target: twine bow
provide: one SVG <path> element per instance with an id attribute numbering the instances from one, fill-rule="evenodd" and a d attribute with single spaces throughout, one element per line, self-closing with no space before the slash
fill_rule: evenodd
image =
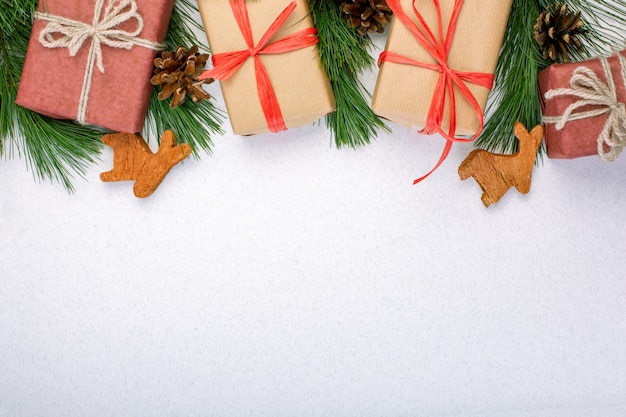
<path id="1" fill-rule="evenodd" d="M 626 106 L 618 101 L 616 87 L 610 65 L 606 58 L 599 58 L 606 77 L 606 83 L 603 83 L 596 73 L 587 67 L 581 66 L 575 69 L 570 80 L 570 88 L 561 88 L 549 90 L 545 94 L 545 99 L 549 100 L 556 97 L 569 95 L 580 99 L 567 107 L 561 116 L 543 116 L 544 123 L 554 123 L 557 130 L 562 130 L 569 121 L 580 120 L 600 116 L 608 113 L 608 118 L 597 140 L 598 153 L 603 160 L 612 161 L 618 157 L 626 144 Z M 622 79 L 626 89 L 626 60 L 622 55 L 618 54 Z M 590 105 L 599 107 L 591 110 L 576 112 L 579 108 Z"/>
<path id="2" fill-rule="evenodd" d="M 214 78 L 220 80 L 228 80 L 244 63 L 250 57 L 254 58 L 256 80 L 259 99 L 270 132 L 277 132 L 287 129 L 270 79 L 265 67 L 260 58 L 261 54 L 280 54 L 315 45 L 318 41 L 316 29 L 311 27 L 297 32 L 269 44 L 269 42 L 285 23 L 297 6 L 295 1 L 289 4 L 269 27 L 255 46 L 246 4 L 246 0 L 229 0 L 230 5 L 237 23 L 247 45 L 248 49 L 217 54 L 213 55 L 212 60 L 214 68 L 203 73 L 198 79 Z"/>
<path id="3" fill-rule="evenodd" d="M 114 48 L 130 50 L 135 46 L 139 46 L 157 51 L 165 48 L 165 44 L 140 38 L 139 36 L 145 26 L 142 16 L 138 13 L 136 0 L 110 0 L 105 8 L 105 0 L 96 0 L 93 20 L 91 24 L 41 12 L 35 12 L 35 19 L 49 22 L 40 33 L 38 40 L 45 48 L 68 48 L 70 57 L 74 57 L 81 50 L 85 43 L 91 40 L 79 103 L 77 119 L 80 123 L 85 124 L 88 100 L 95 66 L 103 74 L 105 70 L 103 60 L 102 44 Z M 130 32 L 118 28 L 122 24 L 132 20 L 136 21 L 136 29 Z"/>
<path id="4" fill-rule="evenodd" d="M 414 181 L 415 184 L 425 179 L 437 169 L 447 157 L 453 144 L 457 142 L 470 142 L 476 139 L 484 127 L 484 118 L 482 110 L 475 97 L 465 83 L 469 82 L 490 89 L 492 88 L 494 78 L 493 74 L 458 71 L 449 67 L 447 60 L 454 38 L 459 15 L 464 0 L 455 0 L 453 12 L 446 32 L 444 33 L 441 8 L 439 0 L 433 0 L 437 13 L 437 38 L 423 17 L 417 10 L 413 0 L 412 9 L 423 29 L 419 27 L 405 12 L 401 5 L 400 0 L 387 0 L 387 4 L 392 10 L 395 16 L 407 27 L 418 42 L 436 60 L 435 64 L 425 63 L 388 51 L 383 52 L 379 59 L 379 66 L 384 62 L 390 62 L 407 65 L 411 65 L 436 71 L 440 74 L 428 114 L 426 126 L 419 132 L 425 134 L 439 134 L 446 139 L 446 144 L 438 162 L 430 172 Z M 460 138 L 455 136 L 456 124 L 455 87 L 474 109 L 480 124 L 478 132 L 470 138 Z M 449 131 L 445 132 L 442 128 L 443 117 L 445 110 L 447 96 L 449 101 Z"/>

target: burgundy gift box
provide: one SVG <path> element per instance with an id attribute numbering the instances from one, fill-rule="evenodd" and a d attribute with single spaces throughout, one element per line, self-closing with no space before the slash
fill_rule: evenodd
<path id="1" fill-rule="evenodd" d="M 38 9 L 40 15 L 35 18 L 19 88 L 16 103 L 39 113 L 58 119 L 73 119 L 121 132 L 132 133 L 142 130 L 152 90 L 150 82 L 157 45 L 164 40 L 175 0 L 40 0 Z M 98 30 L 101 55 L 101 66 L 93 53 L 94 40 L 98 35 L 84 35 L 91 30 L 90 26 Z M 86 98 L 82 103 L 84 108 L 84 121 L 80 114 L 81 97 Z M 99 6 L 99 19 L 94 19 Z M 89 81 L 89 67 L 93 70 Z"/>
<path id="2" fill-rule="evenodd" d="M 538 77 L 541 105 L 544 118 L 547 153 L 550 158 L 569 159 L 599 154 L 598 145 L 598 139 L 609 121 L 610 114 L 613 108 L 620 103 L 626 103 L 626 90 L 625 69 L 618 54 L 607 58 L 600 58 L 577 63 L 554 64 L 540 72 Z M 570 116 L 568 121 L 559 129 L 558 122 L 570 106 L 585 99 L 576 93 L 572 81 L 577 85 L 576 78 L 579 84 L 584 87 L 578 89 L 599 97 L 594 100 L 595 104 L 587 104 L 573 109 L 574 116 Z M 554 97 L 546 99 L 546 93 L 556 89 L 565 89 L 569 90 L 567 94 L 558 94 Z M 579 120 L 574 120 L 576 114 L 590 112 L 603 113 L 595 116 L 583 117 Z M 602 152 L 609 152 L 609 148 L 605 145 L 600 148 Z M 606 70 L 612 75 L 612 81 L 607 79 Z M 626 58 L 626 51 L 619 53 Z M 614 93 L 616 101 L 610 96 Z M 606 95 L 606 91 L 614 92 Z"/>

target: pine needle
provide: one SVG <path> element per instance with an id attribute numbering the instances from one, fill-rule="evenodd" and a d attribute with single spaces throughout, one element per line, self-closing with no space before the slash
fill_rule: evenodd
<path id="1" fill-rule="evenodd" d="M 353 29 L 346 24 L 341 15 L 339 4 L 334 0 L 309 0 L 310 8 L 320 39 L 318 46 L 322 63 L 331 82 L 337 105 L 337 111 L 328 115 L 326 119 L 326 124 L 334 135 L 336 147 L 348 146 L 355 147 L 369 143 L 371 138 L 377 136 L 378 129 L 388 129 L 381 120 L 373 112 L 364 95 L 367 94 L 357 78 L 362 71 L 372 67 L 375 62 L 368 52 L 371 42 L 367 37 L 362 37 Z"/>
<path id="2" fill-rule="evenodd" d="M 56 120 L 36 113 L 16 105 L 15 100 L 32 26 L 32 16 L 37 7 L 37 0 L 0 0 L 0 86 L 0 155 L 6 158 L 23 157 L 36 180 L 60 183 L 69 191 L 73 191 L 72 181 L 75 176 L 84 177 L 86 170 L 97 161 L 102 147 L 100 139 L 105 130 L 94 126 L 83 126 L 69 120 Z M 168 102 L 157 100 L 155 91 L 151 100 L 144 135 L 158 137 L 166 129 L 174 130 L 180 141 L 191 144 L 197 156 L 198 148 L 210 153 L 211 145 L 210 133 L 219 133 L 223 116 L 208 100 L 197 106 L 190 102 L 171 111 Z M 197 10 L 194 0 L 176 0 L 166 41 L 169 48 L 174 49 L 179 45 L 200 44 L 194 33 L 200 26 L 195 17 Z"/>
<path id="3" fill-rule="evenodd" d="M 212 101 L 207 101 L 197 104 L 190 100 L 186 100 L 183 104 L 174 109 L 170 109 L 169 100 L 159 101 L 157 87 L 153 91 L 146 122 L 144 129 L 144 138 L 159 140 L 164 130 L 168 129 L 174 131 L 179 142 L 185 142 L 192 146 L 194 156 L 198 158 L 200 149 L 210 154 L 212 145 L 211 134 L 223 134 L 221 128 L 224 117 L 223 112 L 213 105 Z M 167 50 L 174 51 L 179 46 L 189 47 L 202 44 L 195 34 L 197 29 L 203 29 L 197 20 L 197 3 L 192 0 L 176 0 L 166 40 Z"/>
<path id="4" fill-rule="evenodd" d="M 533 29 L 537 16 L 555 2 L 544 0 L 514 0 L 507 27 L 495 75 L 495 85 L 487 111 L 487 122 L 481 135 L 476 142 L 476 146 L 495 152 L 511 153 L 517 151 L 517 141 L 513 133 L 513 125 L 515 121 L 520 121 L 530 128 L 541 123 L 540 99 L 537 84 L 537 74 L 550 64 L 541 55 L 533 36 Z M 617 48 L 623 48 L 624 39 L 617 35 L 617 28 L 626 26 L 626 16 L 618 1 L 600 0 L 593 2 L 585 0 L 569 0 L 568 5 L 570 11 L 580 10 L 588 31 L 582 37 L 584 49 L 583 53 L 573 52 L 569 57 L 574 63 L 600 55 L 604 55 Z M 540 157 L 544 150 L 542 146 L 539 151 Z"/>
<path id="5" fill-rule="evenodd" d="M 533 36 L 533 27 L 541 9 L 537 0 L 515 0 L 510 13 L 499 59 L 495 73 L 494 89 L 486 113 L 488 117 L 484 130 L 476 142 L 476 146 L 495 152 L 512 153 L 517 149 L 517 142 L 513 133 L 513 125 L 517 120 L 530 128 L 540 123 L 541 113 L 537 88 L 537 76 L 540 62 L 542 58 Z"/>
<path id="6" fill-rule="evenodd" d="M 97 160 L 101 147 L 99 138 L 103 131 L 97 128 L 82 126 L 71 122 L 55 120 L 30 111 L 15 104 L 16 95 L 32 26 L 32 14 L 37 6 L 37 0 L 2 0 L 0 11 L 0 72 L 3 82 L 0 82 L 0 154 L 5 157 L 25 157 L 28 169 L 32 171 L 35 178 L 39 180 L 49 180 L 60 183 L 69 191 L 73 190 L 71 182 L 74 175 L 84 176 L 86 169 Z"/>

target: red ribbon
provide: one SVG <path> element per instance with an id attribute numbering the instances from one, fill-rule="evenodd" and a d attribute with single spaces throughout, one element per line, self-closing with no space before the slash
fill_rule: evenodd
<path id="1" fill-rule="evenodd" d="M 317 44 L 318 40 L 316 28 L 308 28 L 270 43 L 271 38 L 277 33 L 297 6 L 295 1 L 289 4 L 269 27 L 256 45 L 254 44 L 248 12 L 245 0 L 230 0 L 230 5 L 237 23 L 249 49 L 217 54 L 212 56 L 213 68 L 205 72 L 198 78 L 203 79 L 212 78 L 220 80 L 226 80 L 234 74 L 250 56 L 254 58 L 257 87 L 261 106 L 267 122 L 268 127 L 271 132 L 287 130 L 280 107 L 266 69 L 259 56 L 265 54 L 279 54 L 305 48 Z"/>
<path id="2" fill-rule="evenodd" d="M 432 56 L 437 64 L 431 64 L 417 61 L 386 50 L 380 55 L 378 63 L 389 62 L 416 66 L 436 71 L 440 73 L 428 114 L 426 125 L 419 133 L 430 134 L 438 133 L 447 140 L 439 161 L 432 170 L 425 175 L 415 180 L 414 185 L 426 178 L 440 166 L 447 157 L 454 142 L 469 142 L 476 139 L 484 127 L 484 118 L 483 113 L 475 97 L 464 82 L 468 82 L 491 89 L 493 85 L 494 74 L 458 71 L 450 68 L 447 63 L 448 56 L 452 45 L 460 11 L 464 0 L 456 0 L 446 34 L 443 30 L 442 15 L 439 0 L 433 0 L 438 16 L 438 40 L 434 35 L 431 29 L 416 8 L 413 1 L 412 9 L 423 29 L 420 29 L 414 21 L 410 19 L 403 9 L 399 0 L 387 0 L 387 4 L 392 10 L 394 14 L 410 31 L 416 39 Z M 457 87 L 464 98 L 472 105 L 480 122 L 480 127 L 477 133 L 469 139 L 455 137 L 456 127 L 456 113 L 454 87 Z M 449 110 L 450 114 L 449 131 L 445 133 L 441 127 L 445 109 L 446 95 L 449 96 Z"/>

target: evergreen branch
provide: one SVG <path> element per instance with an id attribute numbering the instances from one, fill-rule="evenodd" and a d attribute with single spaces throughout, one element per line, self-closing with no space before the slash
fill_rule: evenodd
<path id="1" fill-rule="evenodd" d="M 341 15 L 339 4 L 334 0 L 309 0 L 313 19 L 319 35 L 320 55 L 323 60 L 335 64 L 327 70 L 331 79 L 335 79 L 341 70 L 339 68 L 345 65 L 351 74 L 357 74 L 372 67 L 375 63 L 374 59 L 369 53 L 367 49 L 373 45 L 369 38 L 360 36 L 357 31 L 348 26 Z"/>
<path id="2" fill-rule="evenodd" d="M 381 120 L 373 112 L 368 102 L 364 96 L 365 90 L 357 78 L 358 74 L 373 65 L 374 61 L 368 51 L 372 41 L 366 37 L 362 37 L 345 23 L 341 15 L 339 5 L 335 0 L 310 0 L 310 9 L 320 40 L 318 45 L 321 61 L 330 80 L 336 100 L 337 111 L 326 116 L 326 124 L 334 134 L 336 147 L 348 146 L 354 147 L 369 143 L 371 137 L 375 137 L 379 128 L 388 129 Z"/>
<path id="3" fill-rule="evenodd" d="M 9 158 L 16 156 L 25 158 L 28 169 L 32 171 L 35 178 L 41 181 L 59 182 L 69 191 L 74 190 L 70 180 L 76 175 L 83 177 L 87 169 L 96 162 L 102 147 L 99 137 L 107 131 L 93 126 L 83 126 L 69 120 L 56 120 L 36 113 L 14 104 L 30 36 L 33 12 L 37 9 L 37 0 L 2 0 L 0 11 L 0 119 L 0 155 Z M 167 102 L 158 101 L 154 92 L 152 98 L 144 132 L 157 137 L 168 128 L 176 132 L 181 142 L 188 142 L 193 146 L 195 154 L 200 148 L 210 153 L 211 141 L 208 132 L 221 132 L 222 113 L 209 102 L 197 106 L 190 102 L 171 111 Z M 179 45 L 200 44 L 193 31 L 200 26 L 195 17 L 197 10 L 193 0 L 176 0 L 166 42 L 173 50 Z"/>
<path id="4" fill-rule="evenodd" d="M 16 115 L 20 128 L 19 135 L 24 138 L 20 149 L 26 156 L 27 163 L 30 169 L 34 171 L 40 179 L 46 179 L 61 183 L 69 191 L 73 191 L 71 180 L 74 172 L 83 177 L 87 169 L 97 161 L 102 147 L 100 137 L 105 131 L 96 127 L 89 127 L 50 118 L 23 108 L 19 107 Z M 13 138 L 18 132 L 14 132 Z"/>
<path id="5" fill-rule="evenodd" d="M 337 142 L 337 146 L 346 145 L 353 147 L 364 144 L 369 143 L 369 138 L 377 136 L 377 128 L 381 127 L 386 129 L 386 127 L 378 117 L 374 115 L 369 104 L 363 98 L 361 94 L 362 87 L 357 79 L 351 76 L 346 72 L 339 72 L 335 80 L 331 81 L 336 98 L 336 106 L 337 110 L 326 117 L 326 121 L 327 125 L 335 135 Z"/>
<path id="6" fill-rule="evenodd" d="M 496 152 L 511 153 L 517 151 L 517 143 L 512 128 L 515 121 L 520 121 L 530 128 L 541 123 L 540 99 L 537 84 L 538 72 L 551 64 L 541 56 L 533 35 L 533 27 L 537 17 L 544 10 L 555 3 L 550 0 L 515 0 L 512 7 L 495 75 L 495 81 L 491 99 L 486 112 L 488 116 L 485 128 L 476 142 L 476 146 Z M 584 39 L 584 48 L 583 52 L 572 51 L 570 59 L 576 63 L 598 55 L 603 55 L 616 48 L 622 48 L 624 40 L 616 34 L 617 28 L 626 26 L 626 16 L 616 2 L 608 0 L 597 0 L 593 2 L 585 0 L 569 0 L 570 10 L 580 10 L 587 29 Z M 538 152 L 541 157 L 544 150 L 543 145 Z"/>
<path id="7" fill-rule="evenodd" d="M 623 33 L 623 29 L 626 24 L 626 16 L 624 13 L 624 3 L 619 1 L 597 0 L 568 0 L 568 5 L 573 10 L 580 10 L 583 20 L 588 31 L 585 45 L 585 51 L 581 54 L 574 53 L 574 61 L 580 61 L 588 59 L 594 56 L 605 55 L 614 51 L 624 49 L 624 37 L 617 34 Z M 554 2 L 547 0 L 539 0 L 542 7 L 546 8 Z"/>
<path id="8" fill-rule="evenodd" d="M 170 108 L 169 101 L 162 101 L 157 98 L 158 93 L 155 88 L 152 94 L 144 132 L 144 138 L 154 138 L 158 141 L 165 130 L 171 130 L 175 132 L 179 143 L 187 143 L 191 145 L 194 156 L 199 158 L 199 149 L 203 150 L 207 153 L 211 153 L 212 141 L 209 132 L 222 133 L 221 124 L 224 116 L 222 112 L 211 103 L 206 100 L 199 104 L 194 103 L 190 100 L 186 100 L 183 104 L 174 109 Z"/>
<path id="9" fill-rule="evenodd" d="M 32 26 L 32 15 L 37 6 L 37 0 L 5 0 L 0 10 L 0 73 L 4 82 L 0 82 L 0 154 L 6 157 L 25 156 L 27 166 L 38 180 L 49 180 L 63 184 L 68 191 L 73 191 L 71 180 L 74 174 L 83 176 L 89 166 L 96 160 L 101 148 L 99 138 L 102 133 L 101 129 L 79 125 L 71 122 L 55 120 L 30 111 L 15 104 L 18 86 Z"/>
<path id="10" fill-rule="evenodd" d="M 161 101 L 157 99 L 158 91 L 154 88 L 143 133 L 147 140 L 153 138 L 159 141 L 164 130 L 168 129 L 174 131 L 180 143 L 185 142 L 192 146 L 194 156 L 199 158 L 199 150 L 203 149 L 207 153 L 211 153 L 212 143 L 210 133 L 223 134 L 221 128 L 224 117 L 223 112 L 214 106 L 211 101 L 206 100 L 198 104 L 188 100 L 174 109 L 169 108 L 169 100 Z M 166 48 L 173 51 L 179 46 L 189 47 L 202 44 L 195 34 L 196 29 L 203 28 L 197 21 L 198 10 L 195 1 L 189 0 L 177 0 L 174 7 L 166 40 Z"/>
<path id="11" fill-rule="evenodd" d="M 495 152 L 512 153 L 517 149 L 517 141 L 513 133 L 513 125 L 518 120 L 530 128 L 541 122 L 541 113 L 537 83 L 537 76 L 539 69 L 539 63 L 543 61 L 533 36 L 533 26 L 541 10 L 537 0 L 515 0 L 511 9 L 500 55 L 495 73 L 494 87 L 486 112 L 488 116 L 483 132 L 476 141 L 476 146 Z"/>

